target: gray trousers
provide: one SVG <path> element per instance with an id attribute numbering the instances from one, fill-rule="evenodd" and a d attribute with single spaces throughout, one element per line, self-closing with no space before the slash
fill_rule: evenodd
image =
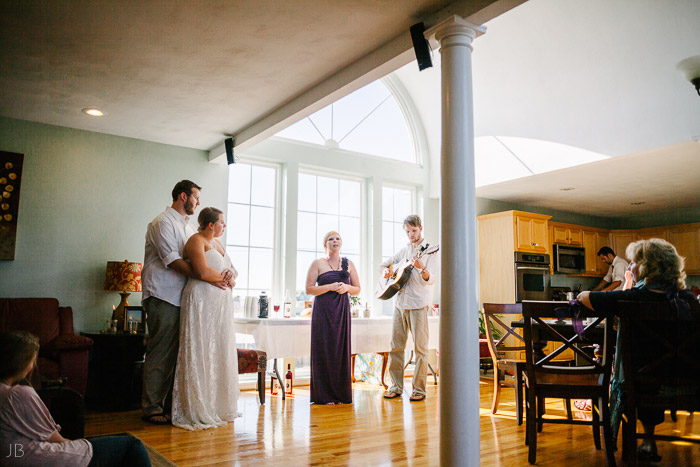
<path id="1" fill-rule="evenodd" d="M 425 395 L 428 363 L 427 358 L 429 339 L 427 313 L 429 306 L 418 309 L 403 310 L 395 307 L 393 319 L 392 337 L 389 367 L 389 374 L 393 385 L 389 388 L 389 392 L 403 393 L 405 349 L 409 328 L 412 334 L 415 346 L 414 351 L 416 359 L 412 383 L 413 387 L 412 393 L 418 395 Z"/>
<path id="2" fill-rule="evenodd" d="M 142 304 L 147 315 L 147 322 L 149 335 L 146 350 L 143 374 L 142 408 L 145 415 L 156 413 L 163 413 L 169 410 L 169 403 L 172 390 L 179 345 L 180 308 L 158 298 L 149 296 Z"/>

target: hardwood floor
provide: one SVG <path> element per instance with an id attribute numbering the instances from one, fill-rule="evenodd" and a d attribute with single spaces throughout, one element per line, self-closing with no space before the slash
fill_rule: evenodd
<path id="1" fill-rule="evenodd" d="M 153 426 L 141 421 L 139 411 L 115 413 L 91 413 L 87 416 L 86 437 L 125 431 L 130 431 L 180 466 L 231 465 L 312 465 L 429 466 L 438 465 L 439 433 L 438 386 L 429 385 L 426 402 L 409 402 L 407 393 L 403 399 L 383 400 L 381 387 L 357 382 L 354 386 L 354 405 L 322 406 L 309 405 L 308 387 L 295 388 L 295 397 L 284 402 L 280 397 L 267 397 L 266 405 L 260 406 L 254 391 L 242 392 L 239 407 L 243 416 L 227 426 L 212 430 L 192 432 L 168 426 Z M 482 379 L 480 412 L 481 464 L 491 466 L 527 465 L 527 448 L 524 444 L 525 425 L 517 427 L 512 390 L 503 390 L 498 415 L 490 415 L 492 384 L 491 379 Z M 605 466 L 604 452 L 595 450 L 590 427 L 548 424 L 538 438 L 537 466 Z M 691 444 L 659 442 L 659 453 L 664 457 L 660 465 L 700 466 L 700 446 Z M 700 434 L 700 414 L 678 413 L 678 423 L 671 422 L 668 415 L 659 433 L 679 432 Z M 547 413 L 554 416 L 565 416 L 561 400 L 553 400 L 547 407 Z"/>

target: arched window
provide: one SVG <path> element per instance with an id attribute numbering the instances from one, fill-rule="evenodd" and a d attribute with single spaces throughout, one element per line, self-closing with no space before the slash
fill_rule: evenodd
<path id="1" fill-rule="evenodd" d="M 307 117 L 293 125 L 277 133 L 276 136 L 325 146 L 331 149 L 342 149 L 407 162 L 416 162 L 416 152 L 413 146 L 413 140 L 406 119 L 396 98 L 382 80 L 377 80 Z"/>

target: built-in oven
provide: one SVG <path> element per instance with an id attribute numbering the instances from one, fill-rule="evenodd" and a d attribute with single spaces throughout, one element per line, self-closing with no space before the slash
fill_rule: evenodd
<path id="1" fill-rule="evenodd" d="M 524 300 L 540 300 L 547 301 L 551 300 L 550 256 L 546 254 L 536 254 L 519 252 L 515 252 L 515 271 L 516 293 L 516 302 L 520 302 Z"/>
<path id="2" fill-rule="evenodd" d="M 582 247 L 575 247 L 573 246 L 553 244 L 554 265 L 554 272 L 565 274 L 582 274 L 586 272 L 585 253 L 585 249 Z"/>

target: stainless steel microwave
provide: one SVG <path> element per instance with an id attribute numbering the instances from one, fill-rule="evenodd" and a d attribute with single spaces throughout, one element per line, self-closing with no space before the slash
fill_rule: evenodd
<path id="1" fill-rule="evenodd" d="M 580 274 L 585 273 L 586 269 L 585 258 L 585 249 L 582 247 L 576 247 L 565 245 L 561 245 L 555 244 L 553 247 L 553 267 L 555 272 L 565 274 Z"/>

